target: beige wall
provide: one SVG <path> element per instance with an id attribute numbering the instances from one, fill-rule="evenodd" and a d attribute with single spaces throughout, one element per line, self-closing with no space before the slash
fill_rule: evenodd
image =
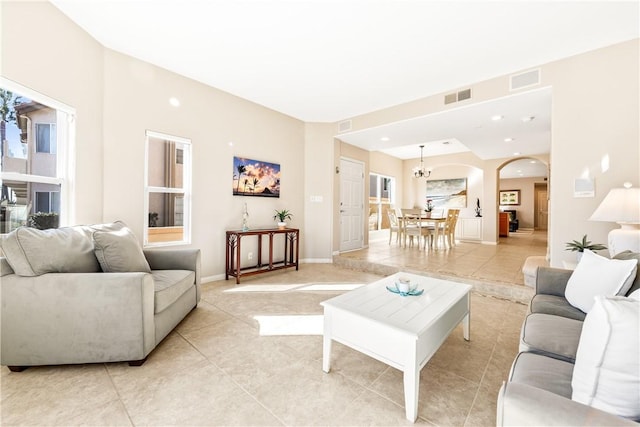
<path id="1" fill-rule="evenodd" d="M 339 205 L 334 200 L 334 184 L 335 168 L 332 166 L 334 162 L 334 155 L 333 126 L 329 124 L 315 123 L 306 123 L 305 128 L 305 147 L 304 170 L 305 201 L 304 222 L 305 234 L 303 238 L 303 244 L 305 248 L 305 262 L 330 262 L 333 242 L 332 235 L 334 215 L 334 207 Z"/>
<path id="2" fill-rule="evenodd" d="M 1 2 L 1 59 L 0 70 L 2 76 L 75 108 L 77 113 L 76 122 L 76 174 L 74 183 L 76 211 L 75 223 L 93 223 L 102 220 L 103 198 L 103 120 L 103 48 L 92 38 L 69 20 L 48 2 Z"/>
<path id="3" fill-rule="evenodd" d="M 562 260 L 571 260 L 571 254 L 564 251 L 564 243 L 586 233 L 596 241 L 605 241 L 608 231 L 618 226 L 611 223 L 589 222 L 588 218 L 611 188 L 621 186 L 624 181 L 631 181 L 635 187 L 640 184 L 639 80 L 639 39 L 633 40 L 540 66 L 542 81 L 538 87 L 552 87 L 552 145 L 550 159 L 550 179 L 549 251 L 552 266 L 562 266 Z M 443 105 L 443 93 L 352 118 L 352 132 L 454 108 L 455 104 Z M 485 208 L 491 206 L 497 207 L 497 193 L 500 168 L 512 159 L 500 159 L 485 161 L 481 164 L 472 158 L 467 164 L 479 166 L 484 172 L 483 241 L 497 241 L 497 214 Z M 474 97 L 466 104 L 477 103 L 510 95 L 509 76 L 505 75 L 471 85 Z M 586 174 L 596 179 L 596 198 L 574 199 L 572 193 L 573 180 Z M 600 170 L 601 160 L 606 154 L 609 158 L 610 168 L 606 171 Z M 405 202 L 410 203 L 411 192 L 405 183 Z M 409 173 L 413 163 L 404 172 Z M 339 135 L 337 123 L 334 130 Z"/>
<path id="4" fill-rule="evenodd" d="M 338 124 L 308 124 L 104 48 L 47 2 L 2 2 L 2 75 L 77 109 L 76 223 L 88 223 L 121 218 L 140 234 L 144 217 L 142 210 L 142 179 L 145 129 L 150 129 L 192 139 L 194 161 L 193 246 L 203 249 L 204 276 L 223 273 L 224 229 L 241 225 L 242 203 L 248 202 L 250 226 L 271 225 L 273 208 L 288 208 L 295 214 L 291 226 L 316 228 L 302 232 L 302 256 L 312 260 L 327 259 L 339 248 L 337 167 L 341 156 L 364 161 L 367 175 L 374 160 L 372 155 L 339 142 Z M 627 181 L 640 186 L 640 147 L 638 85 L 639 44 L 638 39 L 541 66 L 542 86 L 551 86 L 553 91 L 550 190 L 550 253 L 553 266 L 572 256 L 564 251 L 564 243 L 586 233 L 593 241 L 604 241 L 613 224 L 587 221 L 608 190 Z M 281 199 L 232 197 L 230 188 L 233 154 L 281 163 L 283 180 Z M 441 94 L 352 118 L 353 131 L 458 107 L 454 104 L 443 106 Z M 511 159 L 484 161 L 457 157 L 442 162 L 476 167 L 483 171 L 483 200 L 483 241 L 497 240 L 497 215 L 487 207 L 497 205 L 498 169 Z M 472 104 L 510 95 L 508 75 L 473 84 Z M 574 200 L 572 193 L 573 180 L 586 174 L 596 179 L 596 197 Z M 414 165 L 403 162 L 402 204 L 415 196 L 406 177 Z M 166 102 L 173 95 L 183 102 L 177 110 Z M 604 172 L 600 167 L 603 156 L 609 157 L 610 168 Z M 322 202 L 311 202 L 311 196 L 322 196 Z M 56 64 L 47 68 L 43 74 L 41 64 Z M 24 30 L 24 22 L 30 22 L 29 31 Z"/>
<path id="5" fill-rule="evenodd" d="M 289 225 L 302 228 L 304 224 L 304 152 L 305 130 L 303 122 L 127 56 L 102 47 L 48 3 L 10 3 L 2 2 L 2 75 L 77 109 L 76 187 L 77 222 L 91 223 L 121 219 L 141 238 L 145 216 L 143 211 L 144 155 L 145 131 L 151 130 L 191 139 L 193 159 L 193 181 L 192 246 L 202 249 L 203 276 L 223 275 L 224 271 L 224 230 L 241 227 L 243 202 L 248 204 L 250 227 L 273 227 L 273 209 L 290 209 L 294 215 Z M 280 163 L 282 172 L 281 197 L 277 199 L 232 196 L 232 160 L 234 155 Z M 178 108 L 169 105 L 168 100 L 172 95 L 180 99 L 182 106 Z M 24 22 L 31 22 L 30 31 L 24 31 Z M 42 63 L 54 64 L 43 72 Z M 246 243 L 244 253 L 255 249 Z M 305 254 L 301 245 L 301 258 Z"/>
<path id="6" fill-rule="evenodd" d="M 520 228 L 534 228 L 535 204 L 535 183 L 541 183 L 546 184 L 544 177 L 538 177 L 536 178 L 527 178 L 499 179 L 500 190 L 520 190 L 520 205 L 507 205 L 501 206 L 502 210 L 516 210 Z"/>

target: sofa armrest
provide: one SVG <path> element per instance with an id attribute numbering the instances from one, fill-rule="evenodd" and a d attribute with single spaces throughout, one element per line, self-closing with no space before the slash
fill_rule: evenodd
<path id="1" fill-rule="evenodd" d="M 155 346 L 154 301 L 154 284 L 152 276 L 146 273 L 51 273 L 33 277 L 24 277 L 13 274 L 1 277 L 1 331 L 0 352 L 2 365 L 28 366 L 48 364 L 63 364 L 143 360 Z"/>
<path id="2" fill-rule="evenodd" d="M 538 267 L 536 278 L 535 291 L 536 294 L 543 294 L 560 296 L 564 296 L 567 283 L 573 271 L 569 270 L 546 267 Z"/>
<path id="3" fill-rule="evenodd" d="M 542 389 L 519 383 L 509 382 L 502 385 L 498 396 L 496 426 L 503 426 L 632 426 L 639 427 L 635 422 L 574 401 Z"/>
<path id="4" fill-rule="evenodd" d="M 196 275 L 196 285 L 200 285 L 201 263 L 201 256 L 200 249 L 144 249 L 144 254 L 150 266 L 151 270 L 187 270 L 194 271 Z"/>

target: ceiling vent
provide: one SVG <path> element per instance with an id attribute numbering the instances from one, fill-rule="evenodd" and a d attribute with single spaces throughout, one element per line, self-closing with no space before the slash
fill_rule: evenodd
<path id="1" fill-rule="evenodd" d="M 532 70 L 518 74 L 510 76 L 510 89 L 511 91 L 529 87 L 535 86 L 540 84 L 540 75 L 541 71 L 538 67 L 538 69 Z"/>
<path id="2" fill-rule="evenodd" d="M 445 95 L 444 101 L 445 105 L 466 100 L 471 98 L 471 89 L 469 88 L 470 89 L 465 89 L 457 92 Z"/>
<path id="3" fill-rule="evenodd" d="M 350 120 L 346 120 L 339 123 L 339 131 L 340 133 L 350 131 L 352 128 L 352 121 Z"/>

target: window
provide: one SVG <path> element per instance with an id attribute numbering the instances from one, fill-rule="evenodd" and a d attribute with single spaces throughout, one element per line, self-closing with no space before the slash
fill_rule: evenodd
<path id="1" fill-rule="evenodd" d="M 29 216 L 39 212 L 57 214 L 59 224 L 63 225 L 72 224 L 74 220 L 72 205 L 71 184 L 74 172 L 68 153 L 71 152 L 75 133 L 75 109 L 7 79 L 0 78 L 0 112 L 3 124 L 0 128 L 1 135 L 0 176 L 1 189 L 0 204 L 0 233 L 7 233 L 20 226 L 28 225 Z"/>
<path id="2" fill-rule="evenodd" d="M 389 229 L 389 225 L 388 212 L 394 202 L 395 196 L 395 179 L 393 178 L 371 173 L 370 176 L 370 192 L 369 203 L 370 207 L 369 224 L 369 230 Z"/>
<path id="3" fill-rule="evenodd" d="M 54 124 L 36 123 L 36 152 L 41 153 L 47 153 L 56 154 L 56 125 Z"/>
<path id="4" fill-rule="evenodd" d="M 191 177 L 191 143 L 189 139 L 154 132 L 146 131 L 145 184 L 145 220 L 144 243 L 149 246 L 190 243 Z"/>
<path id="5" fill-rule="evenodd" d="M 60 210 L 60 193 L 56 191 L 35 191 L 35 212 L 42 212 L 46 213 L 59 212 Z"/>

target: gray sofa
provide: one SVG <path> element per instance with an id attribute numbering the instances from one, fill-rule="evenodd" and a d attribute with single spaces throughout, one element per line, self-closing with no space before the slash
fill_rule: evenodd
<path id="1" fill-rule="evenodd" d="M 149 354 L 198 303 L 200 298 L 200 251 L 195 249 L 165 249 L 143 250 L 131 232 L 121 223 L 81 226 L 50 230 L 18 229 L 3 238 L 2 247 L 5 257 L 0 258 L 1 276 L 1 310 L 0 363 L 18 372 L 29 366 L 127 361 L 132 365 L 141 365 Z"/>
<path id="2" fill-rule="evenodd" d="M 573 271 L 544 267 L 538 267 L 535 288 L 535 294 L 530 303 L 530 312 L 523 323 L 519 353 L 513 363 L 508 380 L 500 389 L 497 407 L 497 425 L 539 426 L 554 425 L 639 425 L 632 421 L 572 400 L 572 379 L 577 351 L 586 314 L 569 303 L 565 297 L 565 289 Z M 640 259 L 640 254 L 626 252 L 617 257 L 621 259 Z M 637 275 L 628 295 L 640 287 L 640 275 Z"/>

